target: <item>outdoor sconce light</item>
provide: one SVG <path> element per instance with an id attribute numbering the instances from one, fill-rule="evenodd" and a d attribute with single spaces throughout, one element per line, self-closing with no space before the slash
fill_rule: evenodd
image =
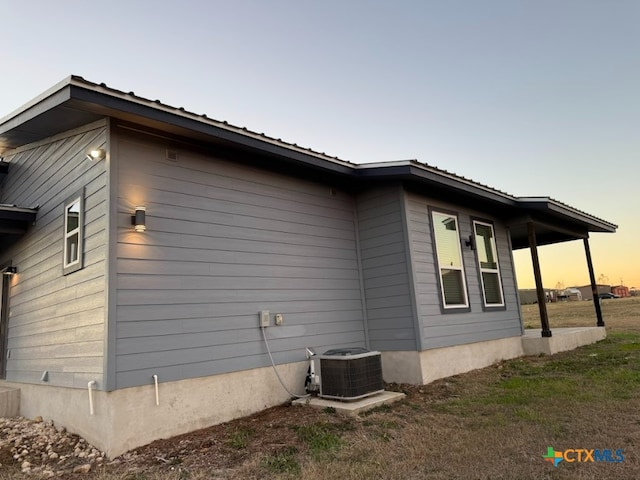
<path id="1" fill-rule="evenodd" d="M 10 267 L 6 267 L 2 273 L 5 275 L 9 276 L 13 275 L 17 273 L 17 268 L 14 266 L 8 266 Z"/>
<path id="2" fill-rule="evenodd" d="M 135 208 L 135 214 L 131 218 L 131 222 L 136 232 L 144 232 L 146 229 L 146 207 L 139 206 Z"/>
<path id="3" fill-rule="evenodd" d="M 475 244 L 474 240 L 473 235 L 469 235 L 468 239 L 465 240 L 465 246 L 469 247 L 471 250 L 475 250 Z"/>
<path id="4" fill-rule="evenodd" d="M 86 158 L 90 161 L 100 160 L 104 158 L 105 156 L 105 151 L 102 149 L 92 149 L 86 156 Z"/>

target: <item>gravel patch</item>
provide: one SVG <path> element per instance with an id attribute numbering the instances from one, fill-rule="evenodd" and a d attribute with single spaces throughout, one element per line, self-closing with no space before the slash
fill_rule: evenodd
<path id="1" fill-rule="evenodd" d="M 36 417 L 33 421 L 22 417 L 0 418 L 0 468 L 11 465 L 20 467 L 21 471 L 26 474 L 32 474 L 40 478 L 51 478 L 71 473 L 87 473 L 104 463 L 106 455 L 94 447 L 85 440 L 77 435 L 71 434 L 63 427 L 56 427 L 52 421 L 43 421 L 42 417 Z"/>

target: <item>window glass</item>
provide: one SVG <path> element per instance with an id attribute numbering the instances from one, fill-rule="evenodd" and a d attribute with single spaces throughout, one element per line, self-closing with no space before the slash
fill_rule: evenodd
<path id="1" fill-rule="evenodd" d="M 79 224 L 80 206 L 80 201 L 78 200 L 72 204 L 67 207 L 67 213 L 66 211 L 67 219 L 67 225 L 66 232 L 69 233 L 78 228 Z"/>
<path id="2" fill-rule="evenodd" d="M 77 233 L 67 237 L 66 245 L 66 261 L 67 265 L 71 264 L 78 261 L 78 247 L 79 241 Z"/>
<path id="3" fill-rule="evenodd" d="M 460 256 L 457 226 L 456 218 L 448 215 L 444 215 L 437 213 L 434 216 L 434 228 L 437 239 L 437 251 L 439 262 L 442 267 L 446 266 L 461 267 L 462 265 Z"/>

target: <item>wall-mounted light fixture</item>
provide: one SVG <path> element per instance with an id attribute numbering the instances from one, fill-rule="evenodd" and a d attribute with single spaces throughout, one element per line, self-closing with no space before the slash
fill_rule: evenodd
<path id="1" fill-rule="evenodd" d="M 105 156 L 105 151 L 106 150 L 98 148 L 100 149 L 94 149 L 90 151 L 90 152 L 86 154 L 86 158 L 90 161 L 102 160 Z"/>
<path id="2" fill-rule="evenodd" d="M 469 247 L 471 250 L 475 250 L 475 241 L 473 235 L 469 235 L 468 239 L 465 240 L 465 246 Z"/>
<path id="3" fill-rule="evenodd" d="M 11 276 L 17 273 L 17 268 L 14 266 L 8 266 L 2 271 L 3 275 Z"/>
<path id="4" fill-rule="evenodd" d="M 140 206 L 135 207 L 135 214 L 131 218 L 131 222 L 136 232 L 144 232 L 146 229 L 146 207 Z"/>

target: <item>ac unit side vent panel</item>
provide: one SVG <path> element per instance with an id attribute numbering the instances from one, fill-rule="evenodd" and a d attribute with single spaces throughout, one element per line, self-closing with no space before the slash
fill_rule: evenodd
<path id="1" fill-rule="evenodd" d="M 333 350 L 319 356 L 321 385 L 320 392 L 320 397 L 347 400 L 354 400 L 378 393 L 384 390 L 382 375 L 381 356 L 380 352 L 370 352 L 353 354 L 343 353 L 338 350 Z"/>

